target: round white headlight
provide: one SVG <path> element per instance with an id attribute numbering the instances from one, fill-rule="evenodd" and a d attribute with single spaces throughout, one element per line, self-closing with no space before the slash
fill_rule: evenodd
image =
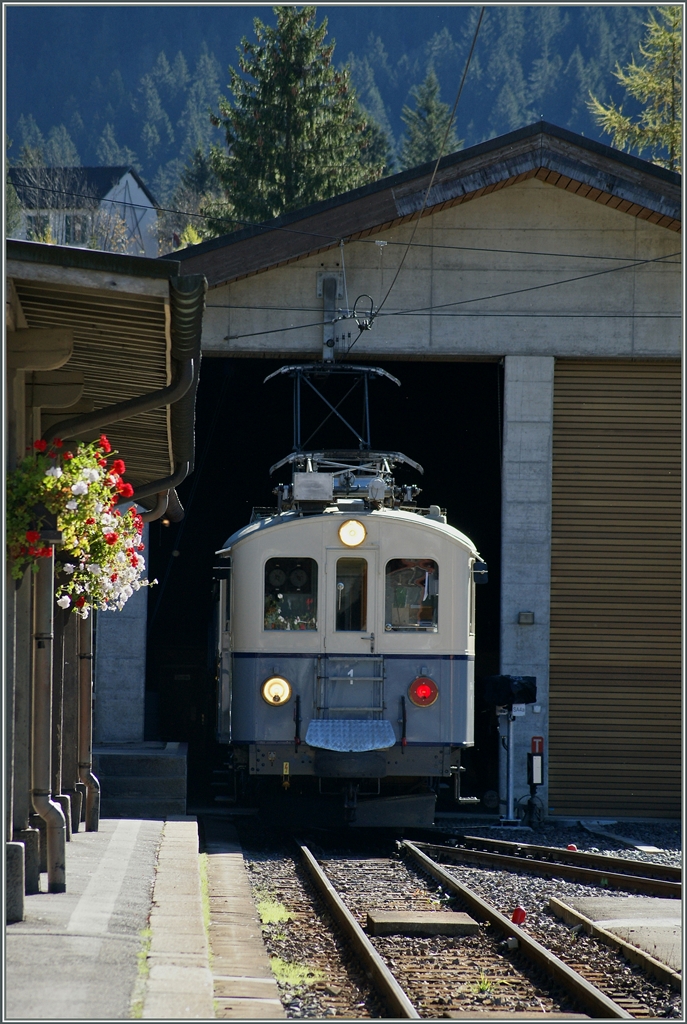
<path id="1" fill-rule="evenodd" d="M 351 519 L 343 523 L 339 529 L 338 534 L 340 539 L 343 544 L 349 547 L 355 547 L 360 545 L 366 538 L 366 530 L 363 524 L 356 520 Z"/>
<path id="2" fill-rule="evenodd" d="M 292 691 L 290 683 L 285 678 L 278 676 L 272 676 L 263 683 L 261 690 L 261 695 L 266 702 L 272 706 L 277 706 L 286 703 L 290 699 Z"/>

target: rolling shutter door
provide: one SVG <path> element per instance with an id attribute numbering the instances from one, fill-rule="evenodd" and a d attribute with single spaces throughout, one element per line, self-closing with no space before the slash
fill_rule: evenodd
<path id="1" fill-rule="evenodd" d="M 680 367 L 676 362 L 585 361 L 561 360 L 556 362 L 554 396 L 550 673 L 549 802 L 552 814 L 596 814 L 625 816 L 679 817 L 681 813 L 680 532 Z"/>

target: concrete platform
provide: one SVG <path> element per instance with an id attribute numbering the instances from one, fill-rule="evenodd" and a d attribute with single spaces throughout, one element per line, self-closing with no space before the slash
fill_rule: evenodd
<path id="1" fill-rule="evenodd" d="M 196 819 L 183 817 L 172 821 L 101 818 L 99 832 L 75 832 L 66 849 L 66 893 L 47 894 L 47 876 L 42 876 L 43 893 L 25 897 L 25 920 L 6 927 L 5 1020 L 108 1020 L 135 1017 L 166 1020 L 190 1018 L 213 1019 L 212 979 L 208 962 L 208 944 L 203 920 Z"/>
<path id="2" fill-rule="evenodd" d="M 682 964 L 682 933 L 681 900 L 646 897 L 610 897 L 594 897 L 566 898 L 567 904 L 597 925 L 631 945 L 637 947 L 676 972 L 680 972 Z"/>
<path id="3" fill-rule="evenodd" d="M 274 1020 L 287 1018 L 262 937 L 262 929 L 235 828 L 224 818 L 209 817 L 204 818 L 210 921 L 209 929 L 214 993 L 215 1017 L 219 1019 L 257 1020 Z"/>
<path id="4" fill-rule="evenodd" d="M 415 935 L 469 935 L 478 933 L 479 925 L 467 913 L 447 911 L 426 912 L 422 911 L 388 911 L 372 910 L 367 912 L 367 933 L 373 935 L 388 935 L 392 934 Z"/>

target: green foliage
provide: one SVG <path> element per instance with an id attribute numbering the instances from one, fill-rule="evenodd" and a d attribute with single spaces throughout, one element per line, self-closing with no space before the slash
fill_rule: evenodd
<path id="1" fill-rule="evenodd" d="M 464 140 L 459 140 L 452 124 L 444 144 L 450 113 L 449 107 L 439 99 L 440 87 L 434 69 L 430 67 L 424 82 L 412 90 L 411 94 L 415 101 L 415 110 L 405 105 L 401 116 L 408 131 L 402 141 L 401 152 L 401 166 L 405 169 L 417 166 L 437 159 L 438 156 L 454 152 L 462 146 Z"/>
<path id="2" fill-rule="evenodd" d="M 19 229 L 21 224 L 21 205 L 15 189 L 9 178 L 9 174 L 6 174 L 5 193 L 5 235 L 7 238 L 15 236 Z M 6 135 L 6 152 L 12 147 L 12 141 Z M 9 159 L 7 163 L 9 167 Z"/>
<path id="3" fill-rule="evenodd" d="M 602 104 L 591 92 L 588 106 L 602 130 L 611 135 L 614 146 L 628 151 L 636 150 L 638 154 L 649 150 L 653 162 L 679 172 L 682 134 L 682 81 L 681 77 L 682 55 L 682 6 L 657 7 L 660 23 L 651 12 L 646 23 L 647 33 L 639 49 L 644 61 L 638 65 L 633 58 L 623 71 L 617 63 L 614 75 L 628 95 L 644 106 L 637 120 L 623 113 L 623 108 L 612 101 L 607 105 Z"/>
<path id="4" fill-rule="evenodd" d="M 331 61 L 335 43 L 324 43 L 328 21 L 315 25 L 316 8 L 309 6 L 302 8 L 275 6 L 276 28 L 265 25 L 258 19 L 254 19 L 255 43 L 244 37 L 239 53 L 239 70 L 229 68 L 232 103 L 222 97 L 213 123 L 224 131 L 228 149 L 213 146 L 210 162 L 232 208 L 219 207 L 220 219 L 213 217 L 213 226 L 227 230 L 222 218 L 229 212 L 237 222 L 261 222 L 377 179 L 383 171 L 383 162 L 373 161 L 375 139 L 365 135 L 366 124 L 350 81 L 349 68 L 336 68 Z"/>
<path id="5" fill-rule="evenodd" d="M 8 475 L 6 491 L 7 544 L 13 578 L 20 580 L 27 568 L 37 572 L 38 559 L 51 556 L 52 548 L 41 543 L 41 533 L 54 517 L 63 537 L 61 552 L 72 561 L 59 561 L 56 597 L 59 607 L 72 609 L 84 618 L 94 606 L 104 610 L 121 609 L 132 592 L 150 584 L 140 576 L 146 565 L 140 554 L 143 522 L 133 505 L 123 515 L 114 507 L 119 497 L 131 497 L 134 489 L 120 479 L 126 468 L 123 460 L 114 459 L 110 466 L 104 456 L 112 451 L 106 436 L 102 435 L 98 442 L 79 445 L 74 452 L 62 450 L 64 442 L 56 439 L 50 447 L 42 440 L 35 441 L 30 454 Z"/>

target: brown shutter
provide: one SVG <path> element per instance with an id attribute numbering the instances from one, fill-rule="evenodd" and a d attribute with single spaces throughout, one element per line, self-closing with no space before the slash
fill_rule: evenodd
<path id="1" fill-rule="evenodd" d="M 554 399 L 550 672 L 549 805 L 554 815 L 598 813 L 621 816 L 679 817 L 681 813 L 680 532 L 680 366 L 675 361 L 562 361 L 556 361 Z"/>

